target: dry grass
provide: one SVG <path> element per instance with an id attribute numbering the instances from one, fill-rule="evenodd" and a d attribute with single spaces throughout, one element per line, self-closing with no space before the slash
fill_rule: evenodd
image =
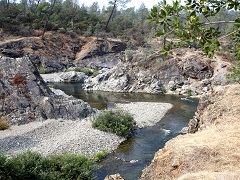
<path id="1" fill-rule="evenodd" d="M 0 117 L 0 130 L 5 130 L 9 128 L 9 125 L 7 119 L 3 117 Z"/>
<path id="2" fill-rule="evenodd" d="M 240 121 L 240 104 L 239 100 L 240 96 L 240 85 L 234 85 L 232 86 L 228 86 L 224 88 L 220 88 L 208 97 L 211 103 L 205 107 L 200 117 L 202 122 L 202 130 L 194 134 L 181 135 L 166 143 L 165 148 L 158 153 L 157 152 L 151 165 L 143 171 L 143 179 L 153 180 L 158 179 L 176 179 L 182 176 L 181 180 L 196 179 L 219 179 L 228 180 L 228 174 L 230 179 L 240 179 Z M 202 172 L 207 172 L 204 174 L 200 173 Z M 192 173 L 198 173 L 196 174 L 190 174 Z"/>

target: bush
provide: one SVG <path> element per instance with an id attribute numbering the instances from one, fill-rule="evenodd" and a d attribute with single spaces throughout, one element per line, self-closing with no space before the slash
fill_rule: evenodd
<path id="1" fill-rule="evenodd" d="M 77 67 L 73 69 L 68 69 L 67 72 L 72 71 L 78 72 L 82 72 L 86 74 L 88 76 L 92 76 L 96 77 L 99 73 L 100 72 L 96 69 L 93 70 L 89 68 L 83 68 Z"/>
<path id="2" fill-rule="evenodd" d="M 45 157 L 42 156 L 38 153 L 27 151 L 27 152 L 17 155 L 11 158 L 7 158 L 1 154 L 0 159 L 1 164 L 0 167 L 0 178 L 7 179 L 20 179 L 18 180 L 25 179 L 23 180 L 32 179 L 46 180 L 59 179 L 95 179 L 92 172 L 93 168 L 93 163 L 86 157 L 82 155 L 71 154 L 53 155 Z"/>
<path id="3" fill-rule="evenodd" d="M 0 130 L 3 130 L 8 129 L 9 125 L 7 119 L 3 117 L 0 117 Z"/>
<path id="4" fill-rule="evenodd" d="M 108 111 L 104 111 L 96 116 L 94 118 L 92 126 L 94 126 L 93 127 L 105 132 L 115 133 L 116 135 L 121 136 L 127 138 L 131 136 L 133 131 L 136 124 L 135 120 L 133 119 L 132 115 L 127 112 L 123 110 L 112 110 Z"/>

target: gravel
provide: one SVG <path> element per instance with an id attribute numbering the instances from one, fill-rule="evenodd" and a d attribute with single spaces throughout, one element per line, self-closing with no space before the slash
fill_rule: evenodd
<path id="1" fill-rule="evenodd" d="M 169 103 L 141 102 L 130 102 L 132 103 L 120 104 L 116 104 L 116 107 L 119 108 L 123 109 L 127 111 L 132 114 L 137 123 L 138 127 L 140 127 L 153 126 L 163 118 L 167 111 L 173 107 L 173 105 Z"/>
<path id="2" fill-rule="evenodd" d="M 11 126 L 10 129 L 4 131 L 0 131 L 0 154 L 11 155 L 17 154 L 27 150 L 35 151 L 45 155 L 68 152 L 73 153 L 89 155 L 92 155 L 102 150 L 106 150 L 110 152 L 116 149 L 120 143 L 126 139 L 117 136 L 114 134 L 102 132 L 91 127 L 91 122 L 89 119 L 73 121 L 71 120 L 62 120 L 50 119 L 42 122 L 35 121 L 24 125 L 16 126 Z M 134 115 L 134 118 L 139 126 L 140 127 L 153 125 L 162 118 L 167 111 L 173 106 L 167 103 L 160 103 L 138 102 L 137 103 L 121 104 L 117 104 L 116 106 L 127 110 Z"/>

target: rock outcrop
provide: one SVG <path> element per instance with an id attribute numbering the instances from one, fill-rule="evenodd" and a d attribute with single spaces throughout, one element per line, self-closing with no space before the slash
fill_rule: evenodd
<path id="1" fill-rule="evenodd" d="M 69 71 L 69 72 L 56 73 L 50 74 L 41 74 L 41 75 L 45 82 L 73 82 L 84 83 L 84 81 L 89 77 L 82 72 Z"/>
<path id="2" fill-rule="evenodd" d="M 79 119 L 84 118 L 91 114 L 95 112 L 88 104 L 82 101 L 69 96 L 57 96 L 50 90 L 42 79 L 37 70 L 28 57 L 16 58 L 0 57 L 0 100 L 1 98 L 0 107 L 0 116 L 5 116 L 9 120 L 11 124 L 22 124 L 39 119 L 43 120 L 48 118 L 55 119 L 61 118 L 66 119 Z"/>
<path id="3" fill-rule="evenodd" d="M 166 143 L 165 147 L 157 152 L 152 162 L 143 172 L 141 179 L 151 180 L 172 179 L 186 180 L 189 179 L 240 179 L 240 166 L 239 162 L 240 158 L 240 125 L 239 121 L 240 117 L 240 104 L 239 100 L 240 94 L 240 85 L 231 85 L 229 86 L 221 86 L 214 88 L 212 92 L 202 96 L 199 103 L 197 114 L 198 123 L 197 126 L 197 132 L 193 134 L 180 135 Z"/>
<path id="4" fill-rule="evenodd" d="M 49 73 L 65 71 L 67 68 L 72 67 L 78 66 L 83 67 L 98 68 L 100 69 L 105 67 L 110 68 L 114 67 L 120 60 L 118 57 L 118 54 L 126 49 L 126 44 L 120 40 L 107 38 L 105 39 L 93 37 L 82 37 L 80 36 L 72 37 L 69 35 L 53 32 L 51 33 L 46 33 L 44 41 L 39 37 L 31 37 L 14 39 L 6 41 L 0 42 L 0 55 L 15 58 L 22 57 L 27 55 L 35 66 L 39 69 L 43 69 Z"/>
<path id="5" fill-rule="evenodd" d="M 143 52 L 137 50 L 131 52 L 131 58 L 126 55 L 128 51 L 125 52 L 124 59 L 111 69 L 107 68 L 101 70 L 98 76 L 94 78 L 88 78 L 85 82 L 84 88 L 87 90 L 96 90 L 120 92 L 136 92 L 159 93 L 171 93 L 192 96 L 196 96 L 204 94 L 211 90 L 213 86 L 227 84 L 226 75 L 228 72 L 228 68 L 231 67 L 231 63 L 226 62 L 217 57 L 215 59 L 211 59 L 204 56 L 198 51 L 194 51 L 191 49 L 183 49 L 186 51 L 179 54 L 180 49 L 175 49 L 175 55 L 166 60 L 158 62 L 160 57 L 156 54 L 151 55 L 150 59 L 144 59 Z"/>

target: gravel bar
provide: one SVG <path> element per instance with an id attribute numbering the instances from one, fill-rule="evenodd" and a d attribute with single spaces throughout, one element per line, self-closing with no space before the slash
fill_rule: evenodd
<path id="1" fill-rule="evenodd" d="M 11 126 L 9 130 L 0 131 L 0 154 L 11 155 L 17 154 L 29 150 L 39 152 L 44 155 L 54 154 L 67 152 L 88 155 L 92 155 L 102 150 L 106 150 L 109 152 L 114 150 L 126 139 L 118 137 L 114 134 L 102 132 L 91 127 L 91 122 L 89 119 L 73 121 L 71 120 L 62 120 L 50 119 L 42 122 L 35 121 L 24 125 L 16 126 Z M 137 102 L 138 103 L 119 104 L 115 105 L 119 108 L 122 108 L 127 110 L 134 115 L 134 119 L 136 120 L 139 127 L 150 126 L 159 121 L 172 106 L 172 105 L 167 103 Z"/>

